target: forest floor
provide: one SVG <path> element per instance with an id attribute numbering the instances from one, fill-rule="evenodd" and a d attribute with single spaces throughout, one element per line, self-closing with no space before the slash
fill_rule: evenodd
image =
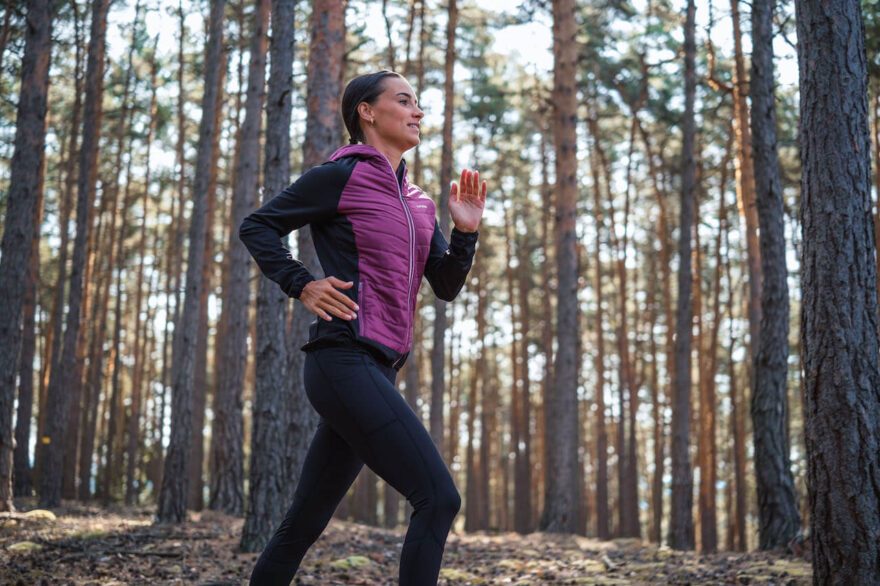
<path id="1" fill-rule="evenodd" d="M 55 510 L 0 514 L 0 584 L 21 585 L 199 584 L 204 586 L 245 585 L 257 555 L 236 552 L 242 520 L 212 512 L 192 513 L 188 522 L 177 526 L 153 524 L 154 509 L 107 509 L 71 505 Z M 709 555 L 673 551 L 634 540 L 601 541 L 573 536 L 536 533 L 523 536 L 516 534 L 450 534 L 440 578 L 440 585 L 493 584 L 584 584 L 607 585 L 646 584 L 739 584 L 810 585 L 811 569 L 807 560 L 783 554 L 727 552 Z M 403 529 L 387 530 L 334 520 L 306 557 L 293 584 L 334 585 L 338 584 L 395 585 L 397 562 L 404 535 Z"/>

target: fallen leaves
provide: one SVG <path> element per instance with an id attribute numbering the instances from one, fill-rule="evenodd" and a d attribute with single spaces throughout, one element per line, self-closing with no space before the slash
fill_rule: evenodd
<path id="1" fill-rule="evenodd" d="M 0 584 L 158 584 L 193 584 L 220 586 L 246 584 L 257 555 L 236 552 L 242 520 L 211 512 L 191 513 L 189 522 L 181 525 L 153 524 L 153 509 L 108 510 L 91 507 L 72 507 L 58 510 L 58 516 L 41 513 L 0 514 Z M 454 534 L 449 537 L 439 582 L 441 586 L 510 584 L 515 585 L 554 584 L 628 585 L 643 584 L 767 584 L 795 586 L 811 584 L 811 569 L 804 560 L 765 553 L 734 554 L 729 552 L 711 555 L 675 551 L 630 539 L 605 542 L 578 536 L 535 533 L 523 536 L 513 533 L 482 533 Z M 379 586 L 397 584 L 398 561 L 406 530 L 401 528 L 389 530 L 333 520 L 323 535 L 306 556 L 293 583 L 326 586 L 348 584 Z"/>

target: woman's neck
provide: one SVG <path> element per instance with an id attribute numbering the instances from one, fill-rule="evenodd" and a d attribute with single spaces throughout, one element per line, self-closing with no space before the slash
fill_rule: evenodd
<path id="1" fill-rule="evenodd" d="M 388 160 L 394 173 L 396 173 L 401 161 L 403 154 L 400 150 L 386 145 L 368 140 L 364 143 L 373 147 Z"/>

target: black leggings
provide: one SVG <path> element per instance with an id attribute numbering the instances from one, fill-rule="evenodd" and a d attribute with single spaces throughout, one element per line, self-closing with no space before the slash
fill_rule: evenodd
<path id="1" fill-rule="evenodd" d="M 436 586 L 447 534 L 460 507 L 461 501 L 448 469 L 425 428 L 394 386 L 396 371 L 377 363 L 364 348 L 352 345 L 317 349 L 307 353 L 304 370 L 305 389 L 309 400 L 321 418 L 307 455 L 292 504 L 284 520 L 260 556 L 252 573 L 250 585 L 289 585 L 309 547 L 317 540 L 364 463 L 408 499 L 414 509 L 401 553 L 399 580 L 401 586 Z"/>

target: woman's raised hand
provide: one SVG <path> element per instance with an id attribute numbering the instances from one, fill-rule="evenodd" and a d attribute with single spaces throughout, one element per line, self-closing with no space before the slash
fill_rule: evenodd
<path id="1" fill-rule="evenodd" d="M 346 320 L 356 319 L 359 308 L 355 302 L 339 290 L 353 287 L 353 282 L 344 282 L 335 277 L 331 276 L 323 279 L 312 281 L 305 286 L 300 295 L 299 299 L 306 307 L 310 311 L 326 321 L 331 321 L 333 316 Z"/>
<path id="2" fill-rule="evenodd" d="M 478 171 L 462 170 L 460 183 L 453 182 L 450 189 L 449 202 L 448 206 L 455 228 L 462 232 L 475 232 L 479 226 L 483 212 L 487 190 L 487 185 L 485 181 L 480 183 Z"/>

